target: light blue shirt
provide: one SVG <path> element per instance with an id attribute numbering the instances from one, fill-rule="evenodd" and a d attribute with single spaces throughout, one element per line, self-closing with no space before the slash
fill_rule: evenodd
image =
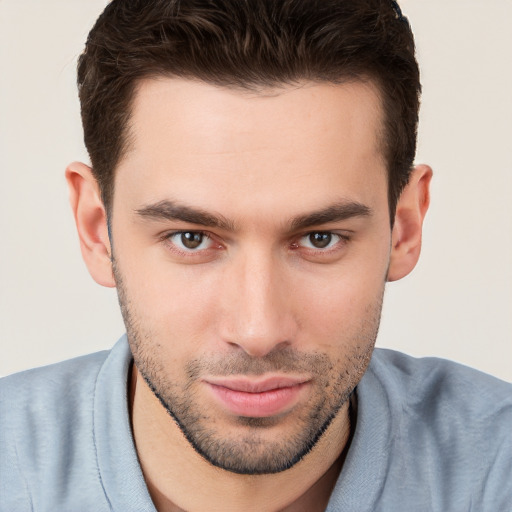
<path id="1" fill-rule="evenodd" d="M 341 473 L 326 511 L 373 512 L 377 511 L 512 512 L 512 385 L 460 365 L 435 358 L 416 359 L 394 351 L 376 349 L 368 370 L 357 388 L 358 409 L 356 429 Z M 124 336 L 111 350 L 16 374 L 0 380 L 0 512 L 50 511 L 75 512 L 88 511 L 155 512 L 139 465 L 130 427 L 127 396 L 127 386 L 131 355 Z"/>

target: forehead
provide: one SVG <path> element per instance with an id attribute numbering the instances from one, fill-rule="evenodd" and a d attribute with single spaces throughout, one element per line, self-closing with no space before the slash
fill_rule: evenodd
<path id="1" fill-rule="evenodd" d="M 171 130 L 175 137 L 198 140 L 203 130 L 198 131 L 198 125 L 205 129 L 221 129 L 223 133 L 259 135 L 258 139 L 268 144 L 270 138 L 257 129 L 263 127 L 268 135 L 273 128 L 284 129 L 282 136 L 298 137 L 297 121 L 304 136 L 320 135 L 313 130 L 324 131 L 325 138 L 330 139 L 325 129 L 338 125 L 333 137 L 346 135 L 348 130 L 356 137 L 364 138 L 370 143 L 379 143 L 383 117 L 380 93 L 372 81 L 354 81 L 337 85 L 324 82 L 305 82 L 298 84 L 253 90 L 237 89 L 212 85 L 199 81 L 162 77 L 153 79 L 144 79 L 137 84 L 132 104 L 131 133 L 136 146 L 144 146 L 154 131 L 165 132 Z M 201 145 L 206 151 L 205 142 L 210 142 L 213 149 L 218 149 L 219 140 L 211 130 L 206 141 L 201 139 Z M 242 137 L 224 139 L 225 145 L 233 149 L 241 142 Z"/>
<path id="2" fill-rule="evenodd" d="M 159 78 L 143 80 L 139 83 L 134 97 L 129 132 L 130 146 L 116 173 L 116 196 L 123 191 L 137 194 L 139 202 L 154 202 L 171 192 L 189 197 L 205 207 L 213 201 L 212 194 L 223 191 L 231 196 L 249 194 L 256 201 L 274 200 L 278 190 L 282 197 L 301 194 L 303 201 L 317 201 L 316 197 L 334 189 L 339 197 L 375 188 L 376 183 L 386 190 L 385 169 L 381 148 L 382 114 L 380 95 L 373 83 L 357 81 L 336 85 L 324 83 L 306 83 L 252 92 L 236 90 L 184 79 Z"/>

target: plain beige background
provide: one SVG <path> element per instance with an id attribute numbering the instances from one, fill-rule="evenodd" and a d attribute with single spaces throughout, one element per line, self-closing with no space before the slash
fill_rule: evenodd
<path id="1" fill-rule="evenodd" d="M 415 31 L 424 90 L 417 161 L 431 164 L 435 172 L 431 210 L 426 223 L 423 254 L 418 268 L 405 280 L 388 286 L 378 345 L 398 349 L 414 355 L 434 355 L 456 360 L 512 382 L 512 30 L 512 0 L 401 0 L 401 4 Z M 114 290 L 102 289 L 91 280 L 82 262 L 67 198 L 63 169 L 74 159 L 88 160 L 83 146 L 75 79 L 76 59 L 83 46 L 88 31 L 105 4 L 105 0 L 0 0 L 0 375 L 110 347 L 124 331 Z"/>

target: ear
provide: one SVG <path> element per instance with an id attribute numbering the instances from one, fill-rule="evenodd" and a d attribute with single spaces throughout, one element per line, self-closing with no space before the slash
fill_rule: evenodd
<path id="1" fill-rule="evenodd" d="M 397 203 L 394 226 L 392 232 L 392 245 L 387 280 L 394 281 L 402 278 L 411 272 L 418 261 L 421 249 L 422 231 L 423 221 L 430 202 L 430 195 L 429 188 L 433 170 L 428 165 L 418 165 L 413 169 L 408 183 L 404 189 Z"/>
<path id="2" fill-rule="evenodd" d="M 74 216 L 80 242 L 82 256 L 92 277 L 98 284 L 108 287 L 116 287 L 113 275 L 111 257 L 111 247 L 109 237 L 106 212 L 101 197 L 99 187 L 90 167 L 75 161 L 66 168 L 66 178 L 68 185 L 70 202 Z"/>

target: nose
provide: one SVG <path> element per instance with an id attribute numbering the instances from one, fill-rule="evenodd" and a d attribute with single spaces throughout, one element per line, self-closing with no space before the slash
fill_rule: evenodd
<path id="1" fill-rule="evenodd" d="M 276 348 L 292 344 L 297 334 L 297 327 L 292 308 L 292 291 L 288 285 L 289 279 L 283 262 L 269 254 L 253 254 L 239 257 L 236 262 L 232 262 L 223 283 L 221 296 L 222 306 L 221 335 L 224 342 L 240 348 L 253 357 L 263 357 Z"/>

